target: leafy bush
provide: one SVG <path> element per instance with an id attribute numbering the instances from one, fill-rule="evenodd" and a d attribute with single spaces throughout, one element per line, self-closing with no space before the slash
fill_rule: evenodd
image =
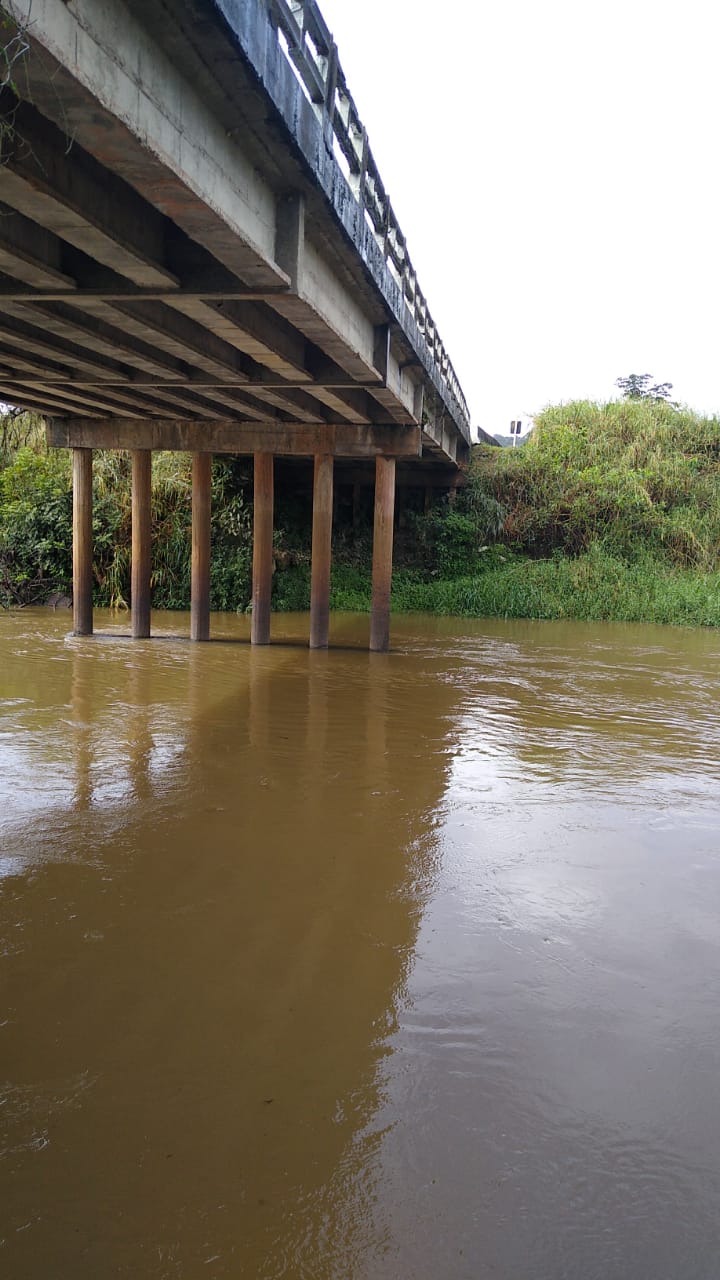
<path id="1" fill-rule="evenodd" d="M 522 450 L 477 449 L 470 470 L 470 491 L 490 496 L 506 510 L 502 539 L 533 556 L 544 556 L 558 548 L 576 556 L 599 540 L 614 554 L 632 558 L 649 551 L 671 564 L 713 570 L 720 555 L 720 422 L 704 418 L 661 401 L 645 399 L 602 405 L 580 401 L 545 410 L 537 419 L 534 434 Z"/>
<path id="2" fill-rule="evenodd" d="M 17 452 L 12 463 L 0 472 L 0 602 L 6 605 L 43 602 L 53 591 L 68 591 L 72 576 L 72 497 L 67 456 L 40 454 L 23 445 Z"/>
<path id="3" fill-rule="evenodd" d="M 292 564 L 273 575 L 272 607 L 278 611 L 289 612 L 308 610 L 310 604 L 310 594 L 311 572 L 310 563 Z"/>
<path id="4" fill-rule="evenodd" d="M 244 612 L 249 606 L 252 595 L 252 551 L 251 544 L 230 549 L 226 547 L 214 547 L 211 554 L 211 608 L 218 611 L 231 612 Z"/>

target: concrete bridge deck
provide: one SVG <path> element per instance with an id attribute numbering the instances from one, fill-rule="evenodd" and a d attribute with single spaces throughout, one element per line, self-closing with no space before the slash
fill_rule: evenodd
<path id="1" fill-rule="evenodd" d="M 272 528 L 272 456 L 315 456 L 317 485 L 332 486 L 332 458 L 378 459 L 376 535 L 390 519 L 390 565 L 395 459 L 447 469 L 449 479 L 468 455 L 471 435 L 467 405 L 421 290 L 330 35 L 314 0 L 24 0 L 0 0 L 9 73 L 0 101 L 2 160 L 0 171 L 0 398 L 48 415 L 50 442 L 74 449 L 78 523 L 77 630 L 89 629 L 87 511 L 93 447 L 132 449 L 137 472 L 139 573 L 133 585 L 141 632 L 149 626 L 148 539 L 143 504 L 151 449 L 185 448 L 196 455 L 198 512 L 209 506 L 209 454 L 223 452 L 255 454 L 260 545 Z M 268 554 L 261 546 L 257 601 L 259 642 L 269 626 Z M 203 518 L 198 514 L 198 591 L 208 572 Z M 329 575 L 328 529 L 318 533 L 318 574 Z M 208 607 L 204 586 L 198 607 L 203 617 Z M 382 558 L 389 593 L 388 546 Z"/>

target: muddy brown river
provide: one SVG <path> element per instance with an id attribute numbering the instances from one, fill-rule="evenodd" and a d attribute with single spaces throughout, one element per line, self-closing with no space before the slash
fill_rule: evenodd
<path id="1" fill-rule="evenodd" d="M 0 1274 L 8 1280 L 235 1280 L 718 1280 L 720 1251 L 720 636 L 706 630 L 396 617 L 390 655 L 367 653 L 367 618 L 334 615 L 329 653 L 308 651 L 306 616 L 275 617 L 270 648 L 250 650 L 247 618 L 214 617 L 214 641 L 191 646 L 185 615 L 154 614 L 155 638 L 131 642 L 125 616 L 98 613 L 96 638 L 71 638 L 67 613 L 0 613 Z"/>

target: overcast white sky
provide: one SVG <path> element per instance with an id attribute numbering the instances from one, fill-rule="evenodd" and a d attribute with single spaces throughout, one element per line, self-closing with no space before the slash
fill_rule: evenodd
<path id="1" fill-rule="evenodd" d="M 465 0 L 320 0 L 320 7 L 338 43 L 340 59 L 429 304 L 468 398 L 473 422 L 491 432 L 507 430 L 510 419 L 527 417 L 547 403 L 579 397 L 612 399 L 616 377 L 637 371 L 674 383 L 674 397 L 704 412 L 720 411 L 720 355 L 718 345 L 720 294 L 720 108 L 717 91 L 720 38 L 720 6 L 713 0 L 610 0 L 593 6 L 580 0 Z"/>

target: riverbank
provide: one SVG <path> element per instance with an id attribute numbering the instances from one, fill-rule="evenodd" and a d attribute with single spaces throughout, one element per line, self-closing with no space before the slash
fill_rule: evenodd
<path id="1" fill-rule="evenodd" d="M 557 553 L 547 560 L 534 560 L 489 549 L 488 562 L 474 573 L 450 579 L 424 579 L 413 570 L 397 569 L 393 575 L 392 607 L 393 613 L 428 613 L 459 617 L 638 622 L 710 627 L 720 627 L 720 572 L 674 569 L 649 559 L 632 564 L 610 555 L 598 544 L 587 553 L 574 559 Z M 370 570 L 338 565 L 333 574 L 331 609 L 369 612 L 371 596 Z M 279 613 L 309 608 L 309 568 L 283 574 L 278 582 L 273 606 Z"/>
<path id="2" fill-rule="evenodd" d="M 428 512 L 404 508 L 397 531 L 392 603 L 394 612 L 426 612 L 456 616 L 653 622 L 720 627 L 720 423 L 664 403 L 636 401 L 598 405 L 583 401 L 548 409 L 537 420 L 533 438 L 520 450 L 477 447 L 456 504 L 440 501 Z M 68 594 L 71 582 L 72 504 L 69 456 L 46 451 L 39 424 L 29 419 L 0 454 L 0 604 L 40 604 L 55 593 Z M 252 477 L 248 460 L 216 458 L 213 464 L 212 609 L 245 612 L 251 599 Z M 183 609 L 189 607 L 190 465 L 186 454 L 156 454 L 153 463 L 153 608 Z M 124 454 L 97 452 L 94 481 L 95 604 L 124 607 L 130 601 L 130 461 Z M 277 488 L 273 609 L 280 612 L 309 608 L 311 520 L 310 496 Z M 331 608 L 365 611 L 370 608 L 372 537 L 370 517 L 349 523 L 339 511 L 334 532 Z"/>

